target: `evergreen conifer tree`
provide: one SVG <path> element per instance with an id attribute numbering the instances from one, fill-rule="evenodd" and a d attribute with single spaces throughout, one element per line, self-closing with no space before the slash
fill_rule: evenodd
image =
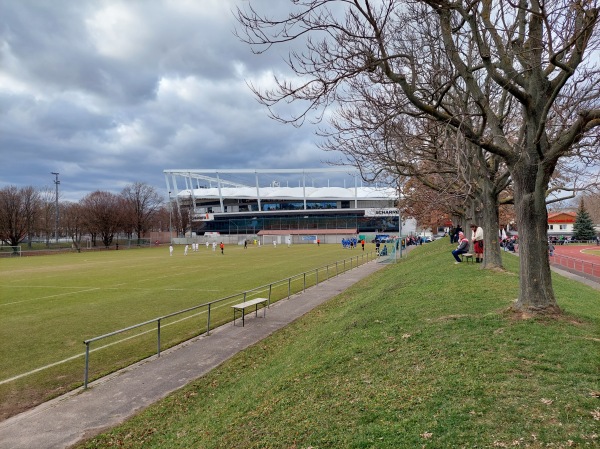
<path id="1" fill-rule="evenodd" d="M 593 240 L 595 237 L 595 232 L 593 222 L 590 216 L 586 210 L 584 204 L 583 200 L 581 200 L 573 228 L 574 232 L 573 237 L 576 240 L 584 240 L 582 241 Z"/>

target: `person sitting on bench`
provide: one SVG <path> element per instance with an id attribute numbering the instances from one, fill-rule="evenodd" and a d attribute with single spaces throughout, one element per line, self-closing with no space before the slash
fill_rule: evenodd
<path id="1" fill-rule="evenodd" d="M 465 236 L 463 232 L 459 232 L 459 238 L 458 243 L 459 243 L 458 247 L 454 250 L 453 249 L 452 254 L 456 260 L 455 264 L 462 263 L 462 261 L 459 256 L 462 254 L 468 253 L 469 251 L 469 241 Z"/>

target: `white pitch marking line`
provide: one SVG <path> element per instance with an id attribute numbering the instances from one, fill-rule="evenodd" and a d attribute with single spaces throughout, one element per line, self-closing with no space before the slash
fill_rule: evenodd
<path id="1" fill-rule="evenodd" d="M 18 304 L 26 302 L 41 300 L 49 299 L 58 297 L 65 296 L 87 292 L 100 290 L 100 288 L 90 288 L 92 289 L 81 290 L 73 292 L 59 294 L 47 296 L 25 300 L 12 302 L 1 304 L 0 305 L 0 306 L 4 306 Z"/>
<path id="2" fill-rule="evenodd" d="M 4 380 L 0 381 L 0 385 L 8 383 L 21 378 L 67 362 L 86 355 L 84 352 L 56 362 L 35 369 Z M 115 345 L 151 332 L 155 332 L 157 330 L 151 329 L 140 333 L 90 350 L 90 353 Z M 172 322 L 162 326 L 165 327 L 179 323 L 184 321 L 207 313 L 207 311 L 203 311 L 198 313 L 197 313 Z M 220 306 L 215 307 L 217 310 Z"/>

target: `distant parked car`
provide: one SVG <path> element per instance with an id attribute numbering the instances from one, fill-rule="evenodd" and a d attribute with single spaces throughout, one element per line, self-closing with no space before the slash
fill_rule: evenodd
<path id="1" fill-rule="evenodd" d="M 371 243 L 389 243 L 393 241 L 393 239 L 389 238 L 377 238 L 372 240 L 371 239 Z"/>

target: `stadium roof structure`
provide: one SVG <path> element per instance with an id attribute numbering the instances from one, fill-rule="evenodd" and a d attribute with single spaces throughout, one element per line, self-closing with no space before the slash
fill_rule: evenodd
<path id="1" fill-rule="evenodd" d="M 317 230 L 313 229 L 297 229 L 275 230 L 261 230 L 256 234 L 260 236 L 265 235 L 313 235 L 317 234 L 322 235 L 354 235 L 358 234 L 358 230 L 355 228 L 351 228 L 349 229 L 321 229 Z"/>
<path id="2" fill-rule="evenodd" d="M 189 216 L 190 226 L 196 233 L 251 234 L 284 231 L 286 235 L 314 234 L 317 230 L 325 236 L 324 230 L 338 236 L 354 232 L 388 231 L 398 229 L 400 216 L 396 204 L 399 191 L 391 186 L 364 185 L 358 170 L 343 168 L 291 169 L 190 169 L 164 170 L 170 204 L 173 199 L 181 216 Z"/>
<path id="3" fill-rule="evenodd" d="M 323 169 L 192 169 L 164 170 L 167 186 L 169 193 L 174 192 L 176 198 L 181 199 L 197 198 L 202 199 L 217 199 L 222 201 L 228 199 L 254 199 L 259 201 L 272 199 L 293 200 L 388 200 L 397 198 L 398 194 L 397 190 L 388 186 L 363 186 L 359 181 L 359 172 L 349 172 L 348 169 Z M 343 176 L 352 180 L 351 186 L 336 187 L 330 185 L 330 180 L 321 178 L 320 181 L 327 185 L 326 187 L 315 187 L 309 183 L 314 184 L 316 175 L 331 175 L 339 184 Z M 298 182 L 298 186 L 291 187 L 282 185 L 285 181 L 271 181 L 268 186 L 261 186 L 260 177 L 268 174 L 291 178 Z M 177 183 L 178 179 L 183 181 L 185 188 L 180 189 Z M 247 182 L 239 182 L 244 177 Z"/>

